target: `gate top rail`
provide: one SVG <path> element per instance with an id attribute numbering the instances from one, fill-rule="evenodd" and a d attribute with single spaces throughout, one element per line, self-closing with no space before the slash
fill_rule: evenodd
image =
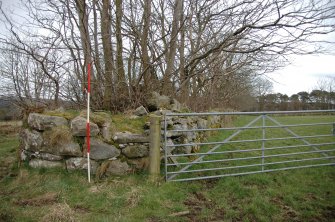
<path id="1" fill-rule="evenodd" d="M 193 113 L 166 113 L 165 116 L 201 116 L 220 115 L 257 115 L 276 114 L 293 114 L 312 113 L 328 113 L 335 112 L 335 109 L 331 110 L 309 110 L 289 111 L 272 111 L 252 112 L 213 112 Z"/>

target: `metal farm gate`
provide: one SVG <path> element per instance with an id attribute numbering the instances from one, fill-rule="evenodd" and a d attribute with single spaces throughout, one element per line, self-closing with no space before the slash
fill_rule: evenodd
<path id="1" fill-rule="evenodd" d="M 301 168 L 335 165 L 335 110 L 321 110 L 317 111 L 290 111 L 256 112 L 233 112 L 211 113 L 166 113 L 164 118 L 165 177 L 167 181 L 187 181 L 243 175 Z"/>

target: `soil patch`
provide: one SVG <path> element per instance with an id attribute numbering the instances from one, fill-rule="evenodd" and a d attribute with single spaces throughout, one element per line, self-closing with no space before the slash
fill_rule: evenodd
<path id="1" fill-rule="evenodd" d="M 206 197 L 203 193 L 199 192 L 192 192 L 190 197 L 185 200 L 184 203 L 188 208 L 190 212 L 190 213 L 184 216 L 190 219 L 188 220 L 193 222 L 200 221 L 204 221 L 204 219 L 202 218 L 200 218 L 201 212 L 203 209 L 212 208 L 215 206 L 215 203 L 211 200 Z"/>
<path id="2" fill-rule="evenodd" d="M 58 194 L 56 193 L 47 193 L 40 196 L 34 198 L 21 200 L 15 202 L 15 204 L 22 206 L 37 206 L 50 205 L 55 203 L 58 202 Z"/>

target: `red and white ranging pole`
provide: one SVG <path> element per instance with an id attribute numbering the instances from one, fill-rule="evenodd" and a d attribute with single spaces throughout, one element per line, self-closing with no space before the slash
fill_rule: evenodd
<path id="1" fill-rule="evenodd" d="M 86 132 L 86 136 L 87 152 L 88 176 L 88 181 L 90 184 L 90 90 L 91 86 L 90 85 L 91 65 L 89 62 L 87 66 L 87 72 L 88 74 L 87 79 L 88 77 L 87 95 L 87 117 Z"/>

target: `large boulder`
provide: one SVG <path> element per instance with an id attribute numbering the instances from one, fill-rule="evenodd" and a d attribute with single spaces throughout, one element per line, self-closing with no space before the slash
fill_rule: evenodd
<path id="1" fill-rule="evenodd" d="M 171 153 L 175 148 L 174 143 L 172 139 L 168 138 L 166 142 L 166 145 L 169 147 L 166 147 L 167 151 L 168 154 L 172 154 Z"/>
<path id="2" fill-rule="evenodd" d="M 168 129 L 172 129 L 173 127 L 174 122 L 172 118 L 170 117 L 166 117 L 166 128 Z M 165 127 L 165 121 L 163 118 L 161 121 L 161 129 L 164 129 Z M 150 126 L 150 121 L 149 123 L 149 125 L 148 130 Z"/>
<path id="3" fill-rule="evenodd" d="M 56 155 L 48 153 L 31 152 L 31 151 L 26 150 L 22 150 L 21 154 L 20 155 L 21 160 L 26 161 L 26 160 L 30 160 L 35 158 L 43 160 L 52 161 L 58 161 L 63 160 L 63 156 Z"/>
<path id="4" fill-rule="evenodd" d="M 20 135 L 21 144 L 23 145 L 23 149 L 35 152 L 38 152 L 40 149 L 43 143 L 43 139 L 42 134 L 34 130 L 32 131 L 28 130 L 30 129 L 26 129 L 22 131 Z"/>
<path id="5" fill-rule="evenodd" d="M 108 168 L 106 170 L 106 176 L 114 175 L 121 176 L 119 175 L 124 175 L 128 173 L 130 169 L 128 164 L 126 163 L 128 162 L 123 162 L 119 160 L 109 160 L 108 163 Z"/>
<path id="6" fill-rule="evenodd" d="M 80 116 L 78 116 L 72 120 L 70 126 L 73 136 L 79 136 L 83 137 L 86 136 L 86 130 L 87 120 L 84 118 Z M 99 133 L 99 129 L 98 125 L 92 122 L 90 122 L 90 136 L 95 136 Z"/>
<path id="7" fill-rule="evenodd" d="M 166 133 L 166 137 L 169 138 L 175 138 L 180 137 L 184 135 L 187 135 L 187 132 L 186 131 L 184 132 L 173 132 L 169 130 Z M 188 130 L 188 127 L 186 123 L 184 124 L 177 124 L 173 125 L 172 130 L 184 130 Z"/>
<path id="8" fill-rule="evenodd" d="M 136 144 L 134 145 L 129 145 L 122 149 L 122 154 L 129 158 L 134 158 L 145 157 L 149 155 L 149 147 L 148 145 L 140 144 Z"/>
<path id="9" fill-rule="evenodd" d="M 173 112 L 180 112 L 178 113 L 182 112 L 183 107 L 181 103 L 175 99 L 173 99 L 171 103 L 170 108 Z"/>
<path id="10" fill-rule="evenodd" d="M 156 92 L 152 92 L 151 96 L 148 100 L 147 102 L 149 111 L 153 111 L 157 110 L 161 108 L 166 109 L 170 108 L 170 103 L 171 99 L 167 96 L 163 95 L 160 95 L 160 94 Z"/>
<path id="11" fill-rule="evenodd" d="M 145 143 L 149 142 L 149 137 L 141 134 L 133 134 L 129 132 L 125 131 L 126 132 L 116 132 L 114 135 L 113 140 L 117 143 L 121 144 L 132 143 Z"/>
<path id="12" fill-rule="evenodd" d="M 87 158 L 77 157 L 73 158 L 70 158 L 65 161 L 66 169 L 71 170 L 87 170 L 88 168 L 88 163 Z M 90 160 L 90 168 L 92 173 L 95 174 L 96 171 L 98 167 L 98 163 L 96 161 L 92 160 Z"/>
<path id="13" fill-rule="evenodd" d="M 173 150 L 173 154 L 191 154 L 192 152 L 192 146 L 179 146 L 181 147 L 177 147 Z"/>
<path id="14" fill-rule="evenodd" d="M 133 114 L 139 116 L 144 116 L 148 114 L 148 113 L 145 107 L 143 106 L 138 107 L 136 110 L 135 110 Z"/>
<path id="15" fill-rule="evenodd" d="M 54 155 L 67 156 L 82 156 L 82 152 L 80 148 L 79 144 L 72 141 L 64 143 L 60 143 L 56 145 L 49 145 L 46 140 L 40 150 L 42 152 L 49 153 Z"/>
<path id="16" fill-rule="evenodd" d="M 144 158 L 128 159 L 127 161 L 129 165 L 133 168 L 137 170 L 147 170 L 149 166 L 149 157 L 142 157 Z"/>
<path id="17" fill-rule="evenodd" d="M 51 168 L 60 167 L 64 167 L 63 163 L 58 161 L 52 161 L 36 159 L 32 159 L 31 161 L 30 159 L 29 165 L 30 167 L 37 168 Z"/>
<path id="18" fill-rule="evenodd" d="M 66 119 L 62 117 L 55 116 L 51 116 L 34 113 L 30 113 L 28 117 L 28 125 L 33 128 L 37 130 L 43 131 L 49 129 L 54 128 L 52 127 L 58 126 L 67 125 L 68 123 Z"/>
<path id="19" fill-rule="evenodd" d="M 120 150 L 115 147 L 115 146 L 107 144 L 100 140 L 93 138 L 92 138 L 90 142 L 90 158 L 96 160 L 104 160 L 112 158 L 117 157 L 121 154 Z M 87 149 L 87 145 L 85 141 L 84 148 L 85 149 Z"/>
<path id="20" fill-rule="evenodd" d="M 197 121 L 197 128 L 200 129 L 207 129 L 208 127 L 208 121 L 204 119 L 200 118 L 198 118 Z"/>

